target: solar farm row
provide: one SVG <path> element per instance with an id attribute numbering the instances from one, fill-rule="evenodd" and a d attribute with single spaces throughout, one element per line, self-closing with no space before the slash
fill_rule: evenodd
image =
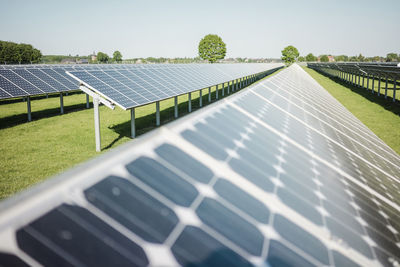
<path id="1" fill-rule="evenodd" d="M 76 169 L 68 172 L 16 198 L 8 200 L 0 205 L 0 236 L 8 239 L 0 247 L 0 263 L 11 266 L 36 265 L 65 265 L 208 266 L 394 266 L 400 262 L 400 179 L 399 175 L 400 157 L 388 147 L 298 66 L 293 65 L 274 76 L 186 117 L 165 126 Z"/>
<path id="2" fill-rule="evenodd" d="M 307 63 L 308 67 L 322 72 L 330 76 L 337 77 L 356 86 L 368 89 L 373 93 L 377 84 L 378 86 L 378 95 L 381 95 L 381 81 L 383 86 L 385 84 L 384 91 L 385 98 L 387 98 L 388 90 L 393 90 L 393 102 L 396 102 L 396 90 L 400 90 L 400 66 L 395 63 L 389 63 L 385 64 L 381 63 L 374 63 L 346 62 L 348 63 Z M 389 82 L 393 84 L 393 87 L 388 87 Z"/>
<path id="3" fill-rule="evenodd" d="M 75 65 L 71 66 L 59 65 L 3 65 L 0 69 L 0 99 L 5 99 L 31 96 L 79 90 L 79 83 L 68 75 L 66 75 L 66 71 L 89 70 L 137 70 L 141 69 L 145 70 L 150 69 L 182 69 L 182 71 L 201 71 L 206 68 L 211 72 L 217 72 L 224 73 L 227 71 L 229 75 L 235 75 L 239 78 L 262 71 L 269 64 L 237 64 L 237 66 L 231 66 L 235 64 L 226 64 L 218 66 L 203 64 L 167 64 L 148 65 L 118 64 L 113 65 L 101 64 L 96 65 Z"/>

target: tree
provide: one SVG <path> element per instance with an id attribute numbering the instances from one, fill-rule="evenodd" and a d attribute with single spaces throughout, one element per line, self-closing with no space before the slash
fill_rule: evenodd
<path id="1" fill-rule="evenodd" d="M 100 52 L 98 52 L 97 55 L 97 61 L 103 63 L 107 63 L 109 61 L 109 57 L 106 53 Z"/>
<path id="2" fill-rule="evenodd" d="M 309 53 L 305 58 L 306 61 L 308 62 L 312 62 L 317 60 L 317 58 L 311 53 Z"/>
<path id="3" fill-rule="evenodd" d="M 335 61 L 340 62 L 344 62 L 348 61 L 348 56 L 344 55 L 341 55 L 333 57 L 335 58 Z"/>
<path id="4" fill-rule="evenodd" d="M 299 56 L 298 59 L 299 62 L 304 62 L 305 60 L 306 59 L 302 56 Z"/>
<path id="5" fill-rule="evenodd" d="M 211 63 L 213 63 L 220 59 L 224 59 L 226 54 L 226 45 L 218 35 L 208 34 L 202 39 L 201 40 L 198 47 L 199 55 L 202 59 L 207 60 Z"/>
<path id="6" fill-rule="evenodd" d="M 122 60 L 122 55 L 119 51 L 115 51 L 113 54 L 113 61 L 117 62 L 121 62 Z"/>
<path id="7" fill-rule="evenodd" d="M 292 47 L 291 45 L 286 47 L 280 52 L 282 52 L 282 56 L 281 58 L 285 63 L 289 65 L 290 64 L 294 63 L 297 58 L 299 57 L 299 53 L 297 49 L 293 45 Z"/>
<path id="8" fill-rule="evenodd" d="M 357 58 L 358 63 L 359 62 L 363 62 L 365 59 L 365 57 L 360 53 L 358 57 Z"/>
<path id="9" fill-rule="evenodd" d="M 323 62 L 329 62 L 329 59 L 327 55 L 321 55 L 320 57 L 320 61 Z"/>
<path id="10" fill-rule="evenodd" d="M 397 61 L 399 60 L 397 54 L 395 53 L 388 53 L 386 57 L 386 61 L 389 62 Z"/>

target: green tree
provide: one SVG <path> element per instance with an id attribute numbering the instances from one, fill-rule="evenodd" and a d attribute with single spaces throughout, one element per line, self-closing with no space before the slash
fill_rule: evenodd
<path id="1" fill-rule="evenodd" d="M 97 55 L 97 61 L 103 63 L 107 63 L 109 61 L 109 57 L 106 53 L 100 52 L 98 52 Z"/>
<path id="2" fill-rule="evenodd" d="M 344 55 L 341 55 L 333 57 L 335 58 L 335 61 L 340 62 L 344 62 L 348 61 L 348 56 Z"/>
<path id="3" fill-rule="evenodd" d="M 122 55 L 118 50 L 114 52 L 113 55 L 113 61 L 116 62 L 121 62 L 122 60 Z"/>
<path id="4" fill-rule="evenodd" d="M 309 53 L 305 58 L 306 61 L 308 62 L 312 62 L 317 60 L 317 58 L 311 53 Z"/>
<path id="5" fill-rule="evenodd" d="M 282 52 L 282 56 L 281 58 L 285 63 L 289 65 L 290 64 L 294 63 L 297 58 L 299 57 L 299 53 L 297 49 L 293 45 L 292 47 L 291 45 L 286 47 L 280 52 Z"/>
<path id="6" fill-rule="evenodd" d="M 199 55 L 202 59 L 207 60 L 211 63 L 213 63 L 217 61 L 217 60 L 224 59 L 226 54 L 226 45 L 218 35 L 211 34 L 207 34 L 199 43 L 198 50 L 199 51 Z"/>
<path id="7" fill-rule="evenodd" d="M 360 53 L 358 57 L 357 56 L 357 61 L 360 62 L 364 62 L 365 58 L 361 53 Z"/>
<path id="8" fill-rule="evenodd" d="M 397 61 L 399 60 L 397 54 L 395 53 L 388 53 L 386 57 L 386 61 L 388 62 L 392 62 Z"/>
<path id="9" fill-rule="evenodd" d="M 329 62 L 329 59 L 327 55 L 321 55 L 320 57 L 320 61 L 323 62 Z"/>
<path id="10" fill-rule="evenodd" d="M 299 62 L 304 62 L 305 60 L 306 59 L 302 56 L 299 56 L 298 59 Z"/>

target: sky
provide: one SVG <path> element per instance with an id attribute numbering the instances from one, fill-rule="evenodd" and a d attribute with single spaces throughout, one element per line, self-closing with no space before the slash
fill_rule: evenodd
<path id="1" fill-rule="evenodd" d="M 121 52 L 124 59 L 144 57 L 198 57 L 198 44 L 202 37 L 210 33 L 219 35 L 227 45 L 227 57 L 279 58 L 283 48 L 289 45 L 295 46 L 303 56 L 311 52 L 317 56 L 323 54 L 344 55 L 384 56 L 391 52 L 400 53 L 400 0 L 237 0 L 105 0 L 0 0 L 1 13 L 0 20 L 0 40 L 31 44 L 45 55 L 86 55 L 101 51 L 111 55 L 116 49 Z"/>

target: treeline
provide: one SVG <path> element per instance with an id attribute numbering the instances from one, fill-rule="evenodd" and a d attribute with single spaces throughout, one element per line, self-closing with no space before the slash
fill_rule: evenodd
<path id="1" fill-rule="evenodd" d="M 368 57 L 364 57 L 361 53 L 357 56 L 337 55 L 338 56 L 326 55 L 321 55 L 317 57 L 315 56 L 311 53 L 310 53 L 304 57 L 303 56 L 299 56 L 297 60 L 300 62 L 311 62 L 316 61 L 325 62 L 329 62 L 333 61 L 338 62 L 399 62 L 400 60 L 400 54 L 392 53 L 388 53 L 385 58 L 380 56 Z"/>
<path id="2" fill-rule="evenodd" d="M 0 41 L 0 64 L 20 64 L 37 63 L 41 62 L 42 55 L 40 51 L 29 44 L 19 43 L 21 44 L 13 43 L 15 42 Z"/>

